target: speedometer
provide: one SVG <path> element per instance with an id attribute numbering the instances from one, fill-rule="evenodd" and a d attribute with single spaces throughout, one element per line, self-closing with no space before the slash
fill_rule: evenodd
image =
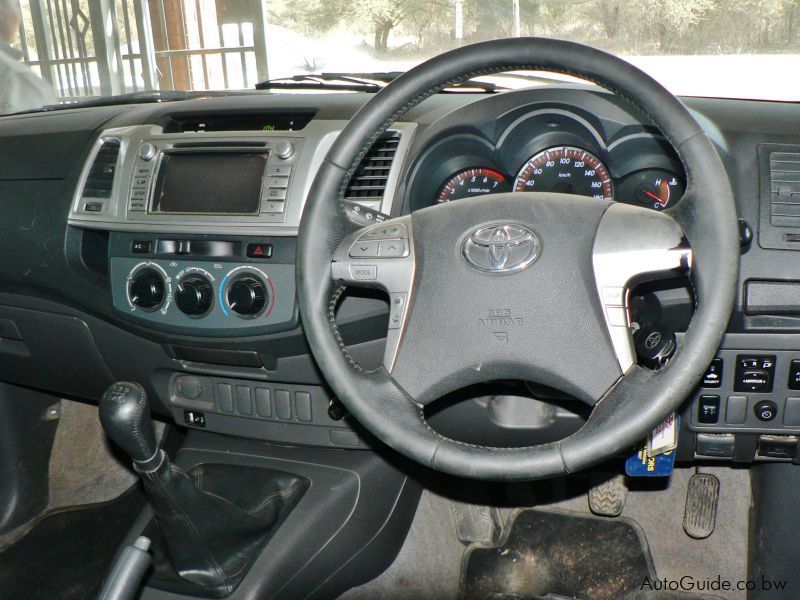
<path id="1" fill-rule="evenodd" d="M 550 147 L 538 153 L 529 159 L 521 169 L 515 181 L 514 190 L 518 192 L 525 191 L 555 192 L 587 196 L 599 199 L 613 200 L 613 192 L 611 178 L 605 166 L 595 155 L 581 148 L 570 146 Z"/>

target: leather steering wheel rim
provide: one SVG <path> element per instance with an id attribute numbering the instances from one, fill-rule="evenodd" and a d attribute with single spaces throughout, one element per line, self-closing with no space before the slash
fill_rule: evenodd
<path id="1" fill-rule="evenodd" d="M 321 165 L 307 199 L 298 235 L 297 290 L 302 323 L 313 354 L 330 387 L 353 416 L 374 435 L 395 450 L 428 467 L 459 476 L 492 480 L 530 480 L 578 471 L 609 458 L 632 446 L 682 404 L 699 382 L 722 340 L 735 301 L 739 259 L 736 211 L 729 179 L 715 146 L 685 106 L 655 80 L 622 59 L 590 47 L 566 41 L 537 38 L 518 38 L 474 44 L 442 54 L 412 69 L 389 84 L 361 108 L 338 137 Z M 670 215 L 681 227 L 693 253 L 692 281 L 696 297 L 696 312 L 676 354 L 665 368 L 655 372 L 633 365 L 600 398 L 585 425 L 577 433 L 556 442 L 521 448 L 489 448 L 467 444 L 441 436 L 426 424 L 422 405 L 409 396 L 384 367 L 365 373 L 348 355 L 333 323 L 336 285 L 331 275 L 331 261 L 340 245 L 357 227 L 346 217 L 345 188 L 363 157 L 378 137 L 407 111 L 441 89 L 473 77 L 511 70 L 536 70 L 566 74 L 588 80 L 626 99 L 656 126 L 677 152 L 687 174 L 687 192 Z"/>

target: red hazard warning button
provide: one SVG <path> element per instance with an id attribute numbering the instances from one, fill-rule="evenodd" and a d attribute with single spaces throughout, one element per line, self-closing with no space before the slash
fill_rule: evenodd
<path id="1" fill-rule="evenodd" d="M 247 245 L 247 251 L 246 255 L 250 258 L 269 258 L 272 256 L 273 248 L 271 244 L 267 243 L 252 243 Z"/>

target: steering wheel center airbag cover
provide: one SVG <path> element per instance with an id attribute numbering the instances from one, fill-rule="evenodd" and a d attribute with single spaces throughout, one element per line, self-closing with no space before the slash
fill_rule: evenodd
<path id="1" fill-rule="evenodd" d="M 413 297 L 408 318 L 414 327 L 409 327 L 402 342 L 393 375 L 410 395 L 424 404 L 457 387 L 494 379 L 523 379 L 558 388 L 592 405 L 621 375 L 603 324 L 602 310 L 596 292 L 591 258 L 595 230 L 610 203 L 580 196 L 557 194 L 508 193 L 430 207 L 413 214 L 414 249 L 417 260 Z M 463 259 L 465 252 L 481 248 L 480 260 L 489 261 L 485 268 L 478 268 Z M 527 268 L 515 268 L 507 261 L 515 257 L 527 258 Z M 523 252 L 509 251 L 507 243 L 522 242 Z M 500 268 L 492 270 L 492 252 L 498 254 Z M 585 357 L 579 369 L 574 368 L 576 353 Z M 514 224 L 504 229 L 503 223 Z M 419 365 L 432 365 L 424 370 Z"/>

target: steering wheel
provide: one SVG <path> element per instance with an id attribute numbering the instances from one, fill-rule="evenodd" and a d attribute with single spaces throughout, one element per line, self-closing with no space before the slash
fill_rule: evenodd
<path id="1" fill-rule="evenodd" d="M 622 59 L 587 46 L 551 39 L 519 38 L 473 44 L 438 56 L 401 75 L 364 105 L 339 135 L 320 168 L 307 199 L 298 236 L 297 287 L 302 325 L 319 368 L 341 402 L 364 427 L 393 449 L 428 467 L 459 476 L 495 480 L 530 480 L 579 471 L 631 447 L 680 406 L 696 386 L 721 343 L 735 298 L 739 256 L 736 212 L 728 176 L 714 145 L 684 105 L 653 79 Z M 435 92 L 471 77 L 522 69 L 562 73 L 589 80 L 626 99 L 651 120 L 675 149 L 687 172 L 687 192 L 674 209 L 663 212 L 584 197 L 551 193 L 507 193 L 439 205 L 362 228 L 352 223 L 343 195 L 350 178 L 373 143 L 404 113 Z M 471 384 L 502 379 L 528 380 L 567 392 L 592 407 L 588 420 L 577 432 L 557 442 L 518 448 L 491 448 L 464 443 L 439 435 L 425 421 L 424 406 L 445 394 Z M 629 324 L 628 293 L 638 281 L 691 270 L 697 308 L 677 353 L 663 369 L 652 371 L 636 365 Z M 334 324 L 334 310 L 343 286 L 379 287 L 390 294 L 390 323 L 382 367 L 366 372 L 351 358 Z"/>

